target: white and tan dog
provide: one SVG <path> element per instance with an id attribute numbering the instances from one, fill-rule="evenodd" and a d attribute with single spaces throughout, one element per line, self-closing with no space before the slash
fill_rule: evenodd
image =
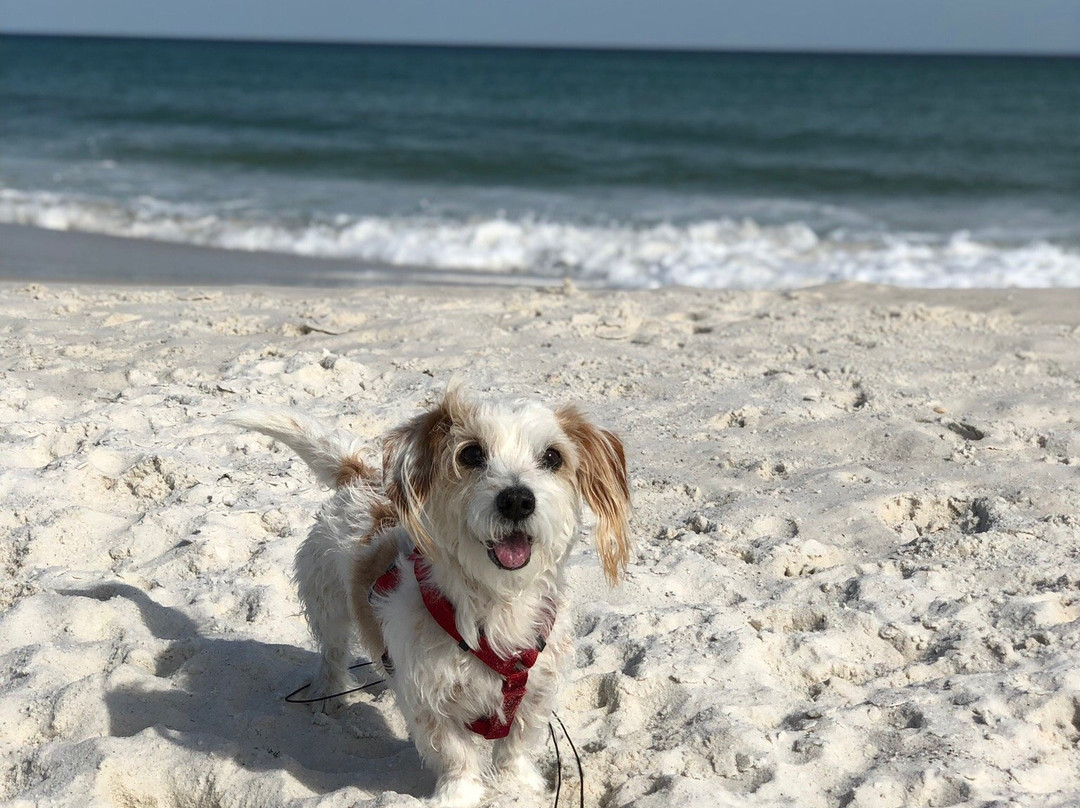
<path id="1" fill-rule="evenodd" d="M 308 695 L 315 697 L 350 689 L 350 645 L 357 634 L 373 660 L 381 657 L 419 753 L 438 776 L 433 806 L 474 806 L 484 800 L 483 738 L 494 739 L 491 757 L 496 773 L 538 790 L 545 786 L 533 759 L 546 741 L 546 729 L 572 648 L 570 620 L 565 606 L 564 567 L 577 534 L 583 502 L 596 514 L 595 542 L 609 582 L 616 583 L 627 565 L 629 496 L 623 447 L 617 436 L 593 425 L 571 406 L 553 411 L 532 401 L 479 402 L 452 388 L 438 404 L 391 432 L 383 444 L 382 474 L 362 461 L 359 440 L 347 433 L 327 431 L 312 419 L 290 411 L 244 411 L 230 420 L 273 437 L 293 448 L 334 492 L 297 554 L 295 576 L 304 610 L 321 652 L 321 665 Z"/>

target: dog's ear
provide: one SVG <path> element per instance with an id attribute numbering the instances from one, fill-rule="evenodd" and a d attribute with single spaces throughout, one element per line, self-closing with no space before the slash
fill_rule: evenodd
<path id="1" fill-rule="evenodd" d="M 630 513 L 630 496 L 623 444 L 617 436 L 592 424 L 574 406 L 560 408 L 556 415 L 564 431 L 575 445 L 578 453 L 577 483 L 582 495 L 597 518 L 596 545 L 606 575 L 610 584 L 615 585 L 621 578 L 629 561 L 630 547 L 628 524 Z"/>
<path id="2" fill-rule="evenodd" d="M 453 421 L 454 413 L 462 403 L 456 390 L 449 390 L 439 403 L 395 429 L 385 439 L 383 445 L 383 481 L 386 495 L 396 510 L 401 523 L 406 527 L 413 539 L 421 545 L 427 545 L 431 541 L 421 518 L 423 506 L 431 490 Z"/>

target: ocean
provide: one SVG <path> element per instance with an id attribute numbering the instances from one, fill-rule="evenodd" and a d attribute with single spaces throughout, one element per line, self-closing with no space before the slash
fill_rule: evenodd
<path id="1" fill-rule="evenodd" d="M 1080 58 L 651 52 L 218 42 L 2 36 L 0 40 L 0 222 L 220 247 L 350 259 L 408 267 L 571 278 L 588 285 L 640 288 L 679 284 L 715 288 L 787 288 L 845 279 L 926 287 L 1044 287 L 1080 285 Z"/>

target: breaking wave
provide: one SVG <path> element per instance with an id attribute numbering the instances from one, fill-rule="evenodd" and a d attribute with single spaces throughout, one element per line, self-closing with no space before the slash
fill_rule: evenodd
<path id="1" fill-rule="evenodd" d="M 650 288 L 674 284 L 713 288 L 787 288 L 847 280 L 921 287 L 1080 287 L 1080 253 L 1075 246 L 1040 240 L 998 244 L 961 230 L 947 235 L 890 231 L 816 230 L 802 221 L 762 225 L 751 219 L 721 218 L 685 223 L 587 223 L 526 216 L 495 215 L 460 218 L 429 216 L 328 216 L 323 219 L 241 214 L 223 207 L 213 210 L 194 204 L 169 203 L 145 196 L 123 203 L 51 193 L 0 189 L 0 222 L 241 250 L 279 252 L 397 266 L 572 278 L 583 282 L 630 288 Z"/>

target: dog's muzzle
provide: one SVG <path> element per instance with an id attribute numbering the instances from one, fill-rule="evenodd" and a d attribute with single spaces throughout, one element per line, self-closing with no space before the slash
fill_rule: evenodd
<path id="1" fill-rule="evenodd" d="M 488 546 L 488 557 L 500 568 L 506 570 L 517 570 L 527 565 L 531 557 L 532 538 L 520 527 L 506 534 Z M 514 485 L 501 490 L 495 497 L 496 511 L 508 522 L 519 524 L 528 518 L 535 511 L 536 503 L 535 495 L 531 489 L 522 485 Z"/>

